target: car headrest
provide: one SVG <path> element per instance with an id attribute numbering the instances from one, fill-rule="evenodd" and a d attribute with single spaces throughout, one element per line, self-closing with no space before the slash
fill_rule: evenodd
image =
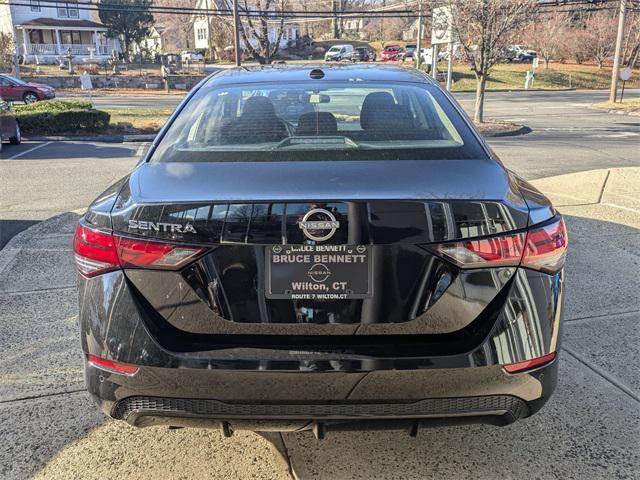
<path id="1" fill-rule="evenodd" d="M 241 116 L 244 118 L 271 118 L 276 117 L 275 107 L 269 98 L 261 96 L 253 96 L 246 100 Z"/>
<path id="2" fill-rule="evenodd" d="M 363 130 L 377 130 L 396 129 L 411 128 L 411 123 L 409 117 L 403 108 L 396 103 L 392 95 L 387 92 L 374 92 L 369 94 L 365 97 L 360 114 L 360 123 Z"/>
<path id="3" fill-rule="evenodd" d="M 308 112 L 300 116 L 298 120 L 298 125 L 296 129 L 296 135 L 337 135 L 337 122 L 335 116 L 329 112 Z"/>

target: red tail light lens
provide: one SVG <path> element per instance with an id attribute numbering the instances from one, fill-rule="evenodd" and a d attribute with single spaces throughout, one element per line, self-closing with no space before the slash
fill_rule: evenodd
<path id="1" fill-rule="evenodd" d="M 525 233 L 511 234 L 486 238 L 432 245 L 429 248 L 461 268 L 488 268 L 502 266 L 521 266 L 550 273 L 558 271 L 564 264 L 568 242 L 565 225 L 563 219 L 558 219 L 553 223 L 533 229 Z"/>
<path id="2" fill-rule="evenodd" d="M 522 261 L 522 266 L 551 273 L 558 271 L 564 265 L 568 243 L 568 238 L 564 222 L 561 218 L 559 220 L 551 224 L 529 231 L 527 237 L 527 242 Z"/>
<path id="3" fill-rule="evenodd" d="M 525 234 L 514 234 L 504 236 L 435 245 L 432 248 L 440 254 L 462 268 L 479 268 L 493 266 L 517 266 L 521 260 L 525 242 Z"/>
<path id="4" fill-rule="evenodd" d="M 76 265 L 79 271 L 86 276 L 92 276 L 101 273 L 119 268 L 119 263 L 114 238 L 110 233 L 106 233 L 88 228 L 79 224 L 76 228 L 74 240 L 74 249 Z"/>
<path id="5" fill-rule="evenodd" d="M 526 361 L 511 364 L 503 365 L 504 370 L 509 373 L 516 373 L 531 369 L 536 368 L 543 365 L 548 363 L 554 360 L 556 356 L 556 352 L 552 352 L 552 353 Z"/>
<path id="6" fill-rule="evenodd" d="M 203 251 L 203 248 L 195 247 L 181 246 L 135 239 L 116 237 L 118 256 L 123 267 L 145 267 L 168 268 L 178 268 L 186 264 L 197 255 Z"/>
<path id="7" fill-rule="evenodd" d="M 133 267 L 177 269 L 183 266 L 205 250 L 200 247 L 193 247 L 119 237 L 98 230 L 94 230 L 79 224 L 75 232 L 74 245 L 75 259 L 78 270 L 84 275 L 89 277 L 122 267 L 129 268 Z"/>
<path id="8" fill-rule="evenodd" d="M 114 373 L 126 375 L 130 376 L 135 375 L 139 371 L 139 367 L 132 365 L 113 361 L 104 359 L 93 355 L 86 355 L 87 359 L 89 363 L 98 368 Z"/>

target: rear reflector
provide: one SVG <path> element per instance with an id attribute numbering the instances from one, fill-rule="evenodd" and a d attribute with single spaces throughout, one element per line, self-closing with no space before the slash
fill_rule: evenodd
<path id="1" fill-rule="evenodd" d="M 509 373 L 516 373 L 531 369 L 536 368 L 543 365 L 548 363 L 554 360 L 556 356 L 556 352 L 553 352 L 544 356 L 521 362 L 511 364 L 503 365 L 504 370 Z"/>
<path id="2" fill-rule="evenodd" d="M 488 268 L 504 266 L 521 266 L 550 273 L 558 271 L 564 264 L 568 239 L 563 219 L 559 218 L 552 223 L 535 228 L 525 233 L 510 234 L 471 240 L 431 245 L 429 248 L 461 268 Z"/>
<path id="3" fill-rule="evenodd" d="M 132 267 L 177 269 L 183 266 L 204 250 L 204 248 L 178 245 L 119 237 L 102 231 L 92 229 L 79 224 L 76 229 L 74 241 L 75 259 L 78 271 L 88 277 L 123 267 L 128 268 Z"/>
<path id="4" fill-rule="evenodd" d="M 132 365 L 113 361 L 104 359 L 96 356 L 90 355 L 86 355 L 87 359 L 89 363 L 98 368 L 114 373 L 126 375 L 130 376 L 135 375 L 139 371 L 139 367 Z"/>

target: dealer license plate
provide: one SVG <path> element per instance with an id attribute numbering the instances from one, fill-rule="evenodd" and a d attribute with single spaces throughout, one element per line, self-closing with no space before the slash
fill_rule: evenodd
<path id="1" fill-rule="evenodd" d="M 358 299 L 372 297 L 372 263 L 370 257 L 371 247 L 363 245 L 275 245 L 266 248 L 267 297 L 272 299 L 325 300 Z"/>

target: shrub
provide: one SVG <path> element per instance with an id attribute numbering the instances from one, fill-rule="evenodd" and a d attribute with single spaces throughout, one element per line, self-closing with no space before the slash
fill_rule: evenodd
<path id="1" fill-rule="evenodd" d="M 46 101 L 37 102 L 27 105 L 14 105 L 15 112 L 32 112 L 55 111 L 86 110 L 92 109 L 91 101 L 83 100 L 44 100 Z"/>
<path id="2" fill-rule="evenodd" d="M 91 103 L 84 100 L 72 100 L 68 101 L 50 100 L 27 105 L 15 106 L 15 113 L 23 132 L 27 134 L 41 135 L 80 132 L 102 132 L 109 126 L 110 117 L 109 113 L 92 108 Z"/>

